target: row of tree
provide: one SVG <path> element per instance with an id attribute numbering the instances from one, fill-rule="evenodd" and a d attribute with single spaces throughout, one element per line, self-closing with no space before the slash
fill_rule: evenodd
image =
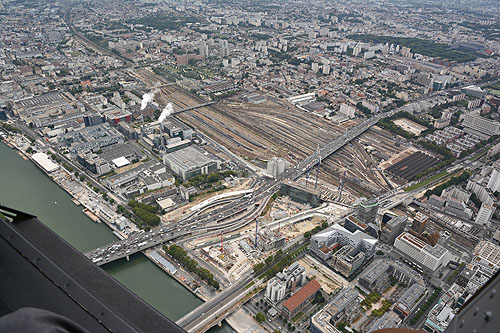
<path id="1" fill-rule="evenodd" d="M 160 217 L 156 213 L 158 212 L 158 208 L 155 206 L 142 203 L 132 200 L 128 201 L 128 205 L 132 210 L 134 214 L 139 220 L 139 225 L 155 226 L 159 225 L 160 221 Z"/>
<path id="2" fill-rule="evenodd" d="M 461 175 L 453 177 L 446 182 L 438 186 L 433 189 L 427 190 L 424 195 L 427 197 L 429 197 L 434 194 L 438 196 L 440 196 L 443 190 L 448 187 L 450 186 L 459 184 L 468 180 L 471 174 L 466 171 L 464 171 Z"/>
<path id="3" fill-rule="evenodd" d="M 225 170 L 227 171 L 216 172 L 212 172 L 208 174 L 203 174 L 197 175 L 189 179 L 187 183 L 188 186 L 195 186 L 206 185 L 204 184 L 210 185 L 227 177 L 233 175 L 234 175 L 238 174 L 234 171 L 230 170 Z"/>
<path id="4" fill-rule="evenodd" d="M 215 280 L 213 275 L 208 269 L 200 267 L 196 261 L 188 255 L 187 251 L 177 245 L 173 244 L 169 247 L 163 245 L 163 250 L 175 259 L 190 271 L 196 274 L 201 279 L 206 281 L 210 285 L 217 289 L 220 287 L 219 283 Z"/>
<path id="5" fill-rule="evenodd" d="M 415 314 L 410 321 L 411 325 L 415 324 L 418 320 L 428 309 L 434 302 L 437 298 L 441 292 L 442 288 L 436 288 L 432 294 L 422 306 Z"/>
<path id="6" fill-rule="evenodd" d="M 325 220 L 320 221 L 322 222 L 320 226 L 317 226 L 311 230 L 304 233 L 304 238 L 309 239 L 315 234 L 325 229 L 329 226 L 327 221 Z"/>

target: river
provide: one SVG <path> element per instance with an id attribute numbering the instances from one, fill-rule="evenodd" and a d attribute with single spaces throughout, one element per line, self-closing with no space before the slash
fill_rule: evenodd
<path id="1" fill-rule="evenodd" d="M 26 161 L 18 155 L 16 150 L 11 149 L 0 141 L 0 201 L 3 205 L 35 215 L 51 229 L 77 249 L 84 252 L 112 242 L 117 239 L 106 225 L 95 223 L 82 213 L 82 207 L 76 205 L 71 201 L 71 197 L 36 166 L 30 161 Z M 169 318 L 175 321 L 199 305 L 201 301 L 171 277 L 154 264 L 142 254 L 133 255 L 129 262 L 122 260 L 105 265 L 104 269 L 124 285 Z M 208 332 L 215 333 L 224 333 L 233 331 L 225 322 L 222 327 L 213 328 Z"/>

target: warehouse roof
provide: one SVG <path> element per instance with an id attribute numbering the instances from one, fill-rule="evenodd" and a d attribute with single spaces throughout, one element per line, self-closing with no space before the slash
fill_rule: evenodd
<path id="1" fill-rule="evenodd" d="M 318 291 L 322 287 L 316 280 L 312 280 L 309 282 L 296 293 L 284 302 L 283 306 L 287 308 L 291 314 L 297 307 L 299 307 L 306 300 Z"/>
<path id="2" fill-rule="evenodd" d="M 58 165 L 50 160 L 47 154 L 43 153 L 36 153 L 32 155 L 33 160 L 48 172 L 51 172 L 56 170 L 60 167 Z"/>

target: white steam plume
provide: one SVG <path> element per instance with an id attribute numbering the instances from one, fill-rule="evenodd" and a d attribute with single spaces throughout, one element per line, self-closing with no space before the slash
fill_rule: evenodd
<path id="1" fill-rule="evenodd" d="M 171 103 L 168 103 L 163 110 L 158 119 L 159 122 L 162 123 L 166 120 L 165 119 L 173 113 L 173 107 Z"/>
<path id="2" fill-rule="evenodd" d="M 155 94 L 158 92 L 158 89 L 155 89 L 147 93 L 145 93 L 142 97 L 141 106 L 141 110 L 143 110 L 146 108 L 147 104 L 153 101 L 154 99 Z"/>

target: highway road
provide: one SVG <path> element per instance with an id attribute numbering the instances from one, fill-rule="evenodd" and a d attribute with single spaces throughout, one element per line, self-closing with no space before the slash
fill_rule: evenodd
<path id="1" fill-rule="evenodd" d="M 251 194 L 245 196 L 239 200 L 224 204 L 214 211 L 198 215 L 191 214 L 188 218 L 184 218 L 168 227 L 158 227 L 151 230 L 151 238 L 138 243 L 134 241 L 138 235 L 86 253 L 88 258 L 100 265 L 119 259 L 164 242 L 183 236 L 201 233 L 205 236 L 214 235 L 221 232 L 226 233 L 242 227 L 251 222 L 252 218 L 258 217 L 267 200 L 278 190 L 282 182 L 286 180 L 296 180 L 309 170 L 317 165 L 319 161 L 318 153 L 314 152 L 296 165 L 288 169 L 279 177 L 273 180 L 263 179 L 260 187 Z M 320 148 L 321 160 L 326 158 L 366 131 L 382 119 L 389 117 L 404 109 L 405 106 L 377 114 L 350 128 L 343 134 L 334 139 Z M 438 93 L 416 99 L 412 103 L 436 97 Z"/>
<path id="2" fill-rule="evenodd" d="M 276 259 L 257 274 L 248 272 L 247 274 L 242 276 L 238 281 L 229 288 L 223 291 L 208 301 L 202 304 L 180 319 L 176 323 L 187 331 L 191 332 L 195 331 L 195 328 L 203 327 L 207 322 L 212 321 L 220 315 L 218 314 L 226 310 L 222 307 L 228 305 L 228 302 L 236 303 L 239 299 L 250 291 L 245 288 L 249 283 L 254 282 L 256 286 L 258 283 L 259 277 L 270 269 L 287 255 L 289 251 L 293 251 L 297 248 L 303 245 L 303 243 L 296 240 L 286 245 L 283 249 L 283 255 Z M 233 297 L 237 295 L 241 297 Z"/>

